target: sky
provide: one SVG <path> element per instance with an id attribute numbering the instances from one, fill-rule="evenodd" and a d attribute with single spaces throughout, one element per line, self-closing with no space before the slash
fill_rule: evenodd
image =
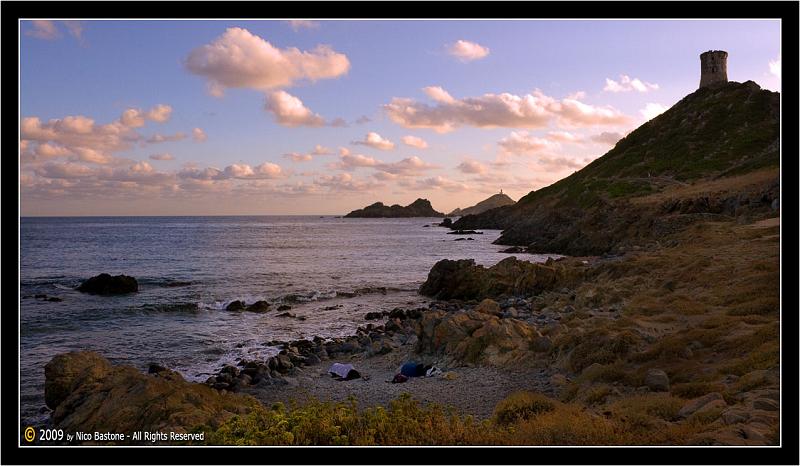
<path id="1" fill-rule="evenodd" d="M 20 21 L 20 203 L 22 216 L 137 215 L 341 215 L 377 201 L 405 205 L 424 197 L 440 212 L 470 206 L 502 190 L 515 200 L 573 173 L 612 148 L 619 139 L 697 89 L 700 78 L 700 53 L 709 50 L 727 50 L 730 81 L 753 81 L 770 90 L 780 91 L 780 24 L 779 20 L 505 21 L 338 20 L 62 21 L 41 19 Z"/>

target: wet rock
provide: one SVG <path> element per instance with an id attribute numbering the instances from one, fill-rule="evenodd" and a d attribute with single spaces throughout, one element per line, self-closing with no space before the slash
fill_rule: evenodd
<path id="1" fill-rule="evenodd" d="M 365 316 L 365 320 L 373 320 L 382 319 L 385 315 L 381 312 L 368 312 Z"/>
<path id="2" fill-rule="evenodd" d="M 245 302 L 240 300 L 237 300 L 232 302 L 226 306 L 226 311 L 237 312 L 244 311 L 246 308 Z"/>
<path id="3" fill-rule="evenodd" d="M 285 312 L 275 315 L 278 317 L 288 317 L 295 318 L 296 316 L 297 315 L 289 312 Z"/>
<path id="4" fill-rule="evenodd" d="M 123 275 L 112 276 L 106 273 L 104 273 L 91 278 L 83 282 L 76 290 L 90 294 L 111 295 L 126 294 L 138 291 L 138 283 L 135 278 L 129 276 Z"/>
<path id="5" fill-rule="evenodd" d="M 524 253 L 526 252 L 526 248 L 521 246 L 513 246 L 506 249 L 500 251 L 500 252 L 505 253 Z"/>
<path id="6" fill-rule="evenodd" d="M 441 223 L 437 224 L 439 225 L 437 226 L 446 227 L 448 228 L 452 226 L 452 219 L 448 218 L 444 218 Z"/>
<path id="7" fill-rule="evenodd" d="M 658 369 L 650 369 L 647 373 L 644 380 L 645 384 L 652 391 L 669 391 L 670 386 L 669 382 L 669 378 L 666 373 L 662 370 Z"/>
<path id="8" fill-rule="evenodd" d="M 284 304 L 281 304 L 277 309 L 277 311 L 286 311 L 291 309 L 292 307 L 292 306 Z"/>
<path id="9" fill-rule="evenodd" d="M 148 366 L 148 373 L 151 374 L 155 374 L 169 370 L 169 369 L 157 363 L 150 363 Z"/>
<path id="10" fill-rule="evenodd" d="M 248 306 L 244 309 L 249 312 L 260 313 L 266 312 L 270 310 L 270 304 L 266 301 L 260 300 Z"/>
<path id="11" fill-rule="evenodd" d="M 457 230 L 449 232 L 446 234 L 453 235 L 481 235 L 484 233 L 479 231 L 471 230 Z"/>

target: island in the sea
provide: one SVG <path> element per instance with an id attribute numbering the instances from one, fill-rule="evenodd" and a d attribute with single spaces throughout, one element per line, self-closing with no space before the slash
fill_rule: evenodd
<path id="1" fill-rule="evenodd" d="M 457 208 L 449 213 L 448 217 L 475 215 L 479 214 L 491 209 L 515 204 L 514 200 L 500 190 L 501 192 L 493 195 L 486 199 L 472 206 L 463 209 Z"/>
<path id="2" fill-rule="evenodd" d="M 355 210 L 347 214 L 344 218 L 396 218 L 419 217 L 444 217 L 444 214 L 433 209 L 429 200 L 420 198 L 407 206 L 403 207 L 398 204 L 387 206 L 381 202 L 377 202 L 362 209 Z"/>

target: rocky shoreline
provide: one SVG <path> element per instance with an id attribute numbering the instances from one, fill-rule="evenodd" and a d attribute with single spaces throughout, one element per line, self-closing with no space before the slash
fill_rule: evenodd
<path id="1" fill-rule="evenodd" d="M 533 392 L 620 429 L 620 441 L 698 445 L 773 445 L 778 441 L 779 393 L 777 290 L 770 287 L 777 275 L 779 221 L 749 223 L 710 222 L 666 236 L 672 247 L 646 246 L 622 255 L 560 258 L 534 264 L 511 257 L 487 268 L 468 260 L 441 260 L 431 270 L 419 293 L 436 299 L 424 307 L 365 313 L 363 325 L 350 337 L 264 342 L 281 350 L 266 360 L 241 360 L 200 383 L 190 383 L 168 368 L 152 365 L 146 375 L 131 367 L 113 366 L 94 353 L 72 353 L 55 357 L 47 367 L 45 395 L 54 425 L 62 428 L 169 429 L 213 432 L 231 419 L 277 403 L 325 401 L 345 402 L 352 396 L 363 406 L 387 406 L 405 392 L 423 402 L 452 406 L 458 413 L 495 423 L 496 410 L 518 391 Z M 407 360 L 434 366 L 443 372 L 437 377 L 412 378 L 406 383 L 388 383 Z M 333 379 L 326 371 L 335 362 L 353 364 L 362 377 L 343 381 Z M 741 271 L 737 277 L 729 277 L 731 268 Z"/>

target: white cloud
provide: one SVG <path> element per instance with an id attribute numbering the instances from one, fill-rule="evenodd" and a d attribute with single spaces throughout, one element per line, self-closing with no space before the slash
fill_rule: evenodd
<path id="1" fill-rule="evenodd" d="M 149 143 L 154 143 L 171 142 L 183 140 L 187 137 L 185 133 L 179 132 L 173 135 L 162 135 L 158 133 L 155 134 L 146 140 Z"/>
<path id="2" fill-rule="evenodd" d="M 557 142 L 570 143 L 574 143 L 579 144 L 585 141 L 580 136 L 566 131 L 553 131 L 547 133 L 546 138 L 551 141 Z"/>
<path id="3" fill-rule="evenodd" d="M 633 79 L 626 75 L 620 75 L 620 80 L 616 81 L 606 77 L 606 84 L 603 90 L 609 92 L 614 92 L 612 93 L 635 91 L 643 93 L 659 89 L 659 85 L 643 81 L 637 78 L 633 78 Z"/>
<path id="4" fill-rule="evenodd" d="M 641 115 L 648 121 L 654 118 L 669 109 L 667 107 L 658 103 L 647 103 L 644 109 L 640 110 Z"/>
<path id="5" fill-rule="evenodd" d="M 45 40 L 50 40 L 55 39 L 61 36 L 60 32 L 53 21 L 47 20 L 35 20 L 28 22 L 34 27 L 26 31 L 25 35 Z"/>
<path id="6" fill-rule="evenodd" d="M 403 137 L 402 140 L 403 143 L 408 146 L 413 147 L 420 149 L 424 149 L 428 147 L 428 143 L 421 138 L 409 135 Z"/>
<path id="7" fill-rule="evenodd" d="M 146 119 L 160 123 L 166 122 L 170 118 L 172 111 L 171 106 L 162 104 L 158 104 L 146 113 Z"/>
<path id="8" fill-rule="evenodd" d="M 360 167 L 375 167 L 382 163 L 375 158 L 359 154 L 353 154 L 348 151 L 340 154 L 340 162 L 331 164 L 330 168 L 346 170 L 353 170 Z"/>
<path id="9" fill-rule="evenodd" d="M 423 89 L 437 104 L 430 105 L 405 98 L 394 98 L 382 107 L 392 121 L 407 128 L 426 128 L 441 132 L 449 132 L 460 126 L 471 126 L 485 128 L 503 127 L 532 129 L 545 127 L 555 120 L 558 124 L 567 127 L 603 125 L 615 125 L 627 123 L 631 119 L 611 106 L 600 107 L 584 103 L 576 98 L 566 98 L 559 101 L 538 91 L 521 96 L 508 93 L 496 94 L 488 94 L 478 97 L 455 99 L 442 89 L 435 86 Z"/>
<path id="10" fill-rule="evenodd" d="M 422 89 L 425 94 L 434 101 L 446 104 L 453 104 L 457 102 L 446 90 L 439 86 L 429 86 Z"/>
<path id="11" fill-rule="evenodd" d="M 284 157 L 288 158 L 295 162 L 300 162 L 311 161 L 314 157 L 310 154 L 305 154 L 294 152 L 290 153 L 284 154 Z"/>
<path id="12" fill-rule="evenodd" d="M 143 142 L 145 138 L 134 129 L 143 126 L 152 115 L 163 120 L 164 110 L 157 107 L 149 112 L 143 112 L 138 109 L 126 109 L 118 120 L 102 125 L 96 124 L 93 119 L 82 115 L 68 116 L 43 122 L 37 117 L 24 117 L 21 122 L 20 129 L 21 140 L 26 141 L 25 162 L 35 162 L 40 159 L 57 156 L 69 158 L 73 161 L 82 161 L 101 164 L 119 162 L 113 154 L 132 148 L 134 143 Z M 152 142 L 160 142 L 159 139 L 167 140 L 166 136 L 156 136 Z M 53 151 L 57 146 L 58 152 Z"/>
<path id="13" fill-rule="evenodd" d="M 255 167 L 245 164 L 233 164 L 226 167 L 223 172 L 228 178 L 243 179 L 274 179 L 284 177 L 284 173 L 279 165 L 270 162 L 266 162 Z"/>
<path id="14" fill-rule="evenodd" d="M 781 77 L 781 60 L 780 53 L 778 57 L 776 60 L 770 60 L 769 63 L 769 67 L 770 73 L 780 79 Z"/>
<path id="15" fill-rule="evenodd" d="M 171 154 L 167 153 L 163 153 L 159 154 L 153 154 L 148 157 L 153 160 L 164 161 L 174 160 L 174 158 Z"/>
<path id="16" fill-rule="evenodd" d="M 482 175 L 488 173 L 488 168 L 483 164 L 475 160 L 465 160 L 458 165 L 457 169 L 463 173 L 468 174 L 473 174 Z"/>
<path id="17" fill-rule="evenodd" d="M 303 29 L 316 29 L 320 26 L 319 22 L 315 21 L 305 20 L 289 20 L 287 22 L 293 31 L 297 32 Z"/>
<path id="18" fill-rule="evenodd" d="M 82 41 L 83 27 L 83 21 L 61 21 L 66 27 L 69 33 L 77 39 Z"/>
<path id="19" fill-rule="evenodd" d="M 323 126 L 325 123 L 324 118 L 307 108 L 300 99 L 282 90 L 273 92 L 267 95 L 265 109 L 274 114 L 276 121 L 281 125 L 290 127 L 305 126 Z"/>
<path id="20" fill-rule="evenodd" d="M 318 144 L 317 143 L 311 153 L 313 155 L 329 155 L 333 153 L 331 149 Z"/>
<path id="21" fill-rule="evenodd" d="M 398 175 L 412 175 L 420 173 L 430 169 L 439 168 L 437 165 L 430 164 L 424 161 L 420 158 L 416 156 L 412 156 L 393 163 L 381 163 L 377 165 L 378 169 L 385 172 Z"/>
<path id="22" fill-rule="evenodd" d="M 336 52 L 328 45 L 319 45 L 311 51 L 302 51 L 293 47 L 282 49 L 277 48 L 262 38 L 242 28 L 229 28 L 219 37 L 209 44 L 194 49 L 186 59 L 186 67 L 193 73 L 207 78 L 210 92 L 216 96 L 221 96 L 226 88 L 247 88 L 265 91 L 291 86 L 302 80 L 314 81 L 339 77 L 347 73 L 350 67 L 350 63 L 346 55 Z"/>
<path id="23" fill-rule="evenodd" d="M 526 131 L 513 131 L 505 138 L 501 139 L 498 143 L 504 153 L 516 155 L 540 153 L 546 151 L 558 148 L 558 144 L 544 138 L 540 138 L 533 135 Z"/>
<path id="24" fill-rule="evenodd" d="M 394 149 L 395 145 L 394 143 L 384 138 L 379 134 L 375 132 L 369 132 L 362 141 L 353 141 L 352 144 L 357 145 L 363 145 L 371 147 L 377 149 L 386 151 Z"/>
<path id="25" fill-rule="evenodd" d="M 200 128 L 197 127 L 192 129 L 192 136 L 195 141 L 202 142 L 207 140 L 207 136 L 204 131 Z"/>
<path id="26" fill-rule="evenodd" d="M 611 145 L 615 145 L 618 141 L 624 137 L 624 135 L 620 133 L 616 132 L 604 132 L 590 136 L 591 141 L 598 143 Z"/>
<path id="27" fill-rule="evenodd" d="M 464 40 L 459 40 L 452 45 L 447 46 L 448 53 L 463 62 L 467 62 L 484 58 L 488 55 L 490 51 L 488 47 L 482 46 L 476 43 Z"/>

